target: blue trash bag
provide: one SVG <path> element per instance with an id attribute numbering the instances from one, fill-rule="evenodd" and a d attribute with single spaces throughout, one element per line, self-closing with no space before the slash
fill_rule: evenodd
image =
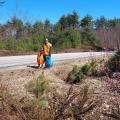
<path id="1" fill-rule="evenodd" d="M 45 67 L 49 68 L 53 66 L 53 62 L 51 56 L 46 56 L 45 60 L 46 58 L 45 63 Z"/>

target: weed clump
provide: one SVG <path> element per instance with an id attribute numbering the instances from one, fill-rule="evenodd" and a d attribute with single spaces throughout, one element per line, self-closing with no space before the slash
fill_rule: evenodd
<path id="1" fill-rule="evenodd" d="M 115 54 L 114 56 L 110 58 L 106 65 L 107 65 L 107 66 L 111 72 L 120 72 L 120 48 Z"/>

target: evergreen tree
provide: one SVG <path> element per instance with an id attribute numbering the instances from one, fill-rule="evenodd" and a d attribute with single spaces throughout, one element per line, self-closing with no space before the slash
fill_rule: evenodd
<path id="1" fill-rule="evenodd" d="M 87 28 L 87 29 L 91 28 L 92 24 L 92 17 L 90 15 L 86 15 L 81 21 L 81 27 L 83 28 Z"/>
<path id="2" fill-rule="evenodd" d="M 43 29 L 43 23 L 39 21 L 36 21 L 33 26 L 33 30 L 35 34 L 39 34 Z"/>
<path id="3" fill-rule="evenodd" d="M 95 28 L 98 29 L 106 29 L 108 25 L 108 23 L 107 19 L 103 16 L 101 17 L 100 18 L 96 20 L 95 24 Z"/>
<path id="4" fill-rule="evenodd" d="M 58 23 L 60 27 L 61 31 L 62 30 L 66 29 L 68 25 L 67 18 L 64 14 L 60 19 Z"/>
<path id="5" fill-rule="evenodd" d="M 78 25 L 79 21 L 79 16 L 76 11 L 73 11 L 73 13 L 68 15 L 67 18 L 69 28 L 73 27 L 71 28 L 75 29 Z"/>
<path id="6" fill-rule="evenodd" d="M 47 19 L 46 18 L 44 25 L 44 30 L 47 32 L 49 32 L 51 28 L 51 24 L 49 20 Z"/>

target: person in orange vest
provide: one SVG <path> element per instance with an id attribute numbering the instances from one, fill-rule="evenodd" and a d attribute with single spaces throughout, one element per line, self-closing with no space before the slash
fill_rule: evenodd
<path id="1" fill-rule="evenodd" d="M 40 49 L 37 55 L 37 61 L 38 67 L 43 67 L 44 63 L 45 63 L 44 58 L 44 57 L 43 53 Z"/>
<path id="2" fill-rule="evenodd" d="M 46 62 L 46 58 L 45 60 L 46 56 L 51 56 L 51 51 L 52 45 L 48 40 L 46 37 L 44 44 L 43 45 L 43 49 L 44 59 Z"/>

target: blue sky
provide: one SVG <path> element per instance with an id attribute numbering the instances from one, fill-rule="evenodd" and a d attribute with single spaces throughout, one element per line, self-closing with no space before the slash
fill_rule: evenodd
<path id="1" fill-rule="evenodd" d="M 115 18 L 120 18 L 120 0 L 6 0 L 6 2 L 4 5 L 4 7 L 0 7 L 0 23 L 4 23 L 10 19 L 10 18 L 16 14 L 16 16 L 20 18 L 25 22 L 29 21 L 30 22 L 34 23 L 34 21 L 39 20 L 44 21 L 47 17 L 52 23 L 56 23 L 56 22 L 62 15 L 66 15 L 74 10 L 77 11 L 81 18 L 87 14 L 88 14 L 92 15 L 94 19 L 95 19 L 101 16 L 105 16 L 107 18 L 112 18 L 117 17 Z M 16 7 L 16 1 L 18 1 L 17 7 L 17 10 Z"/>

